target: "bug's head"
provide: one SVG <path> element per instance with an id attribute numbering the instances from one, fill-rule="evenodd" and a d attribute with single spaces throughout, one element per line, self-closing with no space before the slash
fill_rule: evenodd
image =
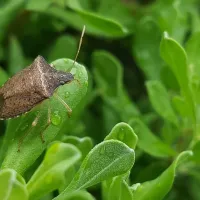
<path id="1" fill-rule="evenodd" d="M 57 76 L 58 74 L 58 78 L 60 85 L 63 85 L 70 82 L 74 80 L 74 76 L 70 73 L 68 72 L 58 71 Z"/>

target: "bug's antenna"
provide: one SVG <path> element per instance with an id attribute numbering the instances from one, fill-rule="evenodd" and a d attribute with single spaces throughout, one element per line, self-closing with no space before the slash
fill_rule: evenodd
<path id="1" fill-rule="evenodd" d="M 85 26 L 84 24 L 83 29 L 81 35 L 81 37 L 79 43 L 78 49 L 74 60 L 73 65 L 74 65 L 76 61 L 80 51 L 82 43 L 83 38 L 85 31 Z"/>

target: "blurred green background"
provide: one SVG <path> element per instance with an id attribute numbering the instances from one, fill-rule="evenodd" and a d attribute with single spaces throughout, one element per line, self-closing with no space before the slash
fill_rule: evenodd
<path id="1" fill-rule="evenodd" d="M 200 49 L 200 18 L 199 13 L 200 1 L 194 0 L 101 0 L 0 0 L 0 85 L 4 83 L 7 78 L 29 65 L 37 55 L 42 55 L 49 63 L 59 58 L 69 58 L 74 59 L 78 46 L 82 29 L 85 24 L 86 29 L 80 53 L 77 61 L 86 67 L 89 75 L 89 88 L 86 96 L 78 108 L 79 112 L 72 117 L 72 122 L 68 124 L 66 134 L 80 137 L 87 136 L 91 137 L 95 144 L 101 142 L 115 124 L 122 121 L 131 124 L 131 120 L 139 119 L 143 125 L 136 125 L 134 121 L 132 126 L 139 138 L 139 146 L 136 150 L 136 163 L 131 172 L 131 182 L 134 183 L 147 181 L 156 178 L 163 170 L 167 168 L 173 159 L 173 151 L 180 152 L 191 148 L 197 153 L 193 164 L 189 171 L 186 165 L 181 169 L 170 192 L 164 199 L 168 200 L 181 199 L 185 200 L 200 199 L 199 187 L 200 181 L 199 165 L 200 161 L 198 139 L 193 139 L 193 134 L 198 128 L 198 116 L 195 123 L 191 116 L 192 107 L 184 108 L 183 103 L 180 109 L 180 99 L 178 95 L 184 93 L 180 87 L 180 81 L 170 68 L 160 52 L 160 44 L 164 31 L 179 44 L 185 48 L 189 61 L 189 71 L 188 76 L 195 89 L 194 98 L 199 100 L 200 76 L 200 59 L 199 55 Z M 150 139 L 146 139 L 145 133 L 151 131 L 161 143 L 167 145 L 166 150 L 152 149 L 154 145 Z M 101 199 L 100 188 L 95 187 L 90 190 L 97 199 Z M 5 122 L 1 121 L 0 125 L 2 138 L 5 131 Z M 144 134 L 140 141 L 140 131 Z M 183 69 L 181 67 L 177 73 L 181 73 Z M 196 122 L 197 129 L 193 129 Z M 200 115 L 195 111 L 196 116 Z"/>

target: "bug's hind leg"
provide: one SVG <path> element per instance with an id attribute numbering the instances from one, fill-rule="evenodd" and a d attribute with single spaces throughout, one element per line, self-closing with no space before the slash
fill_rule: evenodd
<path id="1" fill-rule="evenodd" d="M 27 131 L 20 139 L 18 145 L 18 152 L 20 152 L 21 146 L 24 140 L 32 129 L 37 126 L 41 113 L 39 112 L 32 123 L 31 127 L 30 127 Z M 44 128 L 42 132 L 40 132 L 40 137 L 43 144 L 45 142 L 43 134 L 47 128 L 48 128 L 51 123 L 51 119 L 50 118 L 51 114 L 50 103 L 48 106 L 48 114 L 47 123 Z"/>
<path id="2" fill-rule="evenodd" d="M 43 144 L 45 142 L 44 137 L 43 133 L 44 135 L 44 133 L 51 123 L 51 113 L 50 104 L 48 107 L 48 114 L 47 123 L 44 128 L 42 132 L 40 132 L 40 137 Z"/>
<path id="3" fill-rule="evenodd" d="M 27 131 L 20 139 L 18 145 L 18 152 L 20 152 L 21 146 L 24 140 L 28 135 L 31 130 L 36 126 L 40 117 L 40 111 L 32 123 L 31 126 Z"/>

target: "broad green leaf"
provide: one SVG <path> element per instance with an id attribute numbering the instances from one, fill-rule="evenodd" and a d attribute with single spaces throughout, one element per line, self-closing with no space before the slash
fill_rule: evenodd
<path id="1" fill-rule="evenodd" d="M 198 141 L 194 146 L 192 149 L 192 150 L 194 154 L 192 158 L 192 160 L 198 164 L 200 164 L 200 156 L 199 158 L 200 152 L 200 142 Z"/>
<path id="2" fill-rule="evenodd" d="M 42 12 L 40 11 L 45 11 L 50 6 L 53 4 L 54 0 L 41 0 L 43 1 L 39 0 L 29 0 L 26 5 L 26 9 L 32 11 L 38 11 Z"/>
<path id="3" fill-rule="evenodd" d="M 19 42 L 15 36 L 12 36 L 11 38 L 10 36 L 9 52 L 8 69 L 8 71 L 10 75 L 13 75 L 20 71 L 24 68 L 25 64 L 25 62 L 22 49 Z"/>
<path id="4" fill-rule="evenodd" d="M 92 139 L 89 137 L 85 137 L 81 138 L 74 136 L 64 136 L 64 138 L 62 140 L 63 142 L 72 144 L 78 148 L 81 152 L 82 154 L 82 158 L 86 158 L 85 157 L 89 152 L 92 149 L 93 145 Z"/>
<path id="5" fill-rule="evenodd" d="M 192 92 L 193 98 L 193 100 L 196 102 L 194 103 L 200 104 L 200 75 L 196 74 L 195 74 L 191 77 L 190 82 L 190 87 Z"/>
<path id="6" fill-rule="evenodd" d="M 56 200 L 63 199 L 67 195 L 69 191 L 84 189 L 91 186 L 115 176 L 120 175 L 125 173 L 131 169 L 134 163 L 135 156 L 134 151 L 127 146 L 123 143 L 119 141 L 115 140 L 109 140 L 101 143 L 94 147 L 87 156 L 84 160 L 79 170 L 70 184 L 59 196 L 60 197 L 55 198 Z"/>
<path id="7" fill-rule="evenodd" d="M 134 132 L 132 128 L 127 124 L 123 122 L 121 122 L 114 126 L 110 133 L 105 137 L 105 140 L 115 139 L 120 141 L 124 143 L 128 146 L 133 149 L 135 149 L 137 142 L 138 138 L 136 134 Z"/>
<path id="8" fill-rule="evenodd" d="M 187 69 L 188 71 L 187 64 L 187 56 L 185 51 L 184 50 L 176 41 L 169 37 L 167 32 L 164 32 L 164 34 L 161 42 L 160 51 L 161 55 L 164 60 L 168 65 L 171 69 L 175 75 L 178 81 L 181 88 L 186 91 L 188 90 L 188 78 Z"/>
<path id="9" fill-rule="evenodd" d="M 58 58 L 61 58 L 66 57 L 72 59 L 74 58 L 77 51 L 77 42 L 74 37 L 68 35 L 64 35 L 59 37 L 58 38 L 50 50 L 49 56 L 48 57 L 50 61 L 52 61 Z"/>
<path id="10" fill-rule="evenodd" d="M 176 92 L 176 91 L 178 92 L 180 88 L 179 85 L 179 84 L 175 76 L 171 70 L 168 66 L 166 66 L 162 68 L 161 75 L 161 81 L 165 86 L 168 90 L 172 90 Z"/>
<path id="11" fill-rule="evenodd" d="M 190 36 L 190 37 L 186 44 L 186 46 L 185 48 L 187 53 L 188 59 L 188 63 L 190 74 L 189 72 L 190 77 L 192 75 L 196 75 L 200 77 L 200 68 L 199 70 L 200 62 L 198 53 L 200 49 L 200 32 L 197 32 Z"/>
<path id="12" fill-rule="evenodd" d="M 5 50 L 2 44 L 0 44 L 0 60 L 4 59 L 5 54 L 4 56 L 5 53 Z"/>
<path id="13" fill-rule="evenodd" d="M 161 137 L 165 142 L 166 143 L 171 146 L 172 144 L 173 146 L 175 142 L 177 145 L 177 140 L 179 140 L 181 136 L 182 132 L 179 130 L 183 127 L 178 126 L 178 127 L 173 125 L 173 124 L 167 121 L 164 121 L 164 124 L 162 126 L 160 136 L 161 134 Z"/>
<path id="14" fill-rule="evenodd" d="M 120 122 L 118 121 L 122 121 L 121 120 L 119 115 L 116 115 L 116 113 L 115 109 L 111 106 L 105 103 L 102 106 L 102 123 L 104 124 L 103 129 L 104 127 L 104 135 L 102 135 L 102 139 L 101 139 L 102 141 L 104 137 L 105 139 L 106 133 L 109 133 L 111 129 L 111 127 L 113 127 L 118 123 Z"/>
<path id="15" fill-rule="evenodd" d="M 189 68 L 189 74 L 191 90 L 193 94 L 194 101 L 199 104 L 200 102 L 200 94 L 199 96 L 200 88 L 200 64 L 199 57 L 198 53 L 200 49 L 200 41 L 199 43 L 200 36 L 200 32 L 196 32 L 190 37 L 186 44 L 186 51 L 188 56 Z"/>
<path id="16" fill-rule="evenodd" d="M 0 171 L 0 199 L 3 200 L 28 200 L 28 194 L 25 183 L 24 179 L 15 171 L 11 169 L 5 169 Z"/>
<path id="17" fill-rule="evenodd" d="M 2 86 L 8 79 L 8 75 L 6 71 L 0 67 L 0 86 Z"/>
<path id="18" fill-rule="evenodd" d="M 91 23 L 95 20 L 97 23 L 102 21 L 104 19 L 116 24 L 116 25 L 120 26 L 122 31 L 123 31 L 124 35 L 128 34 L 129 30 L 130 32 L 132 27 L 133 29 L 134 22 L 133 18 L 129 10 L 120 2 L 115 2 L 114 5 L 108 5 L 113 7 L 111 8 L 113 9 L 107 8 L 107 9 L 100 7 L 98 10 L 98 12 L 91 12 L 93 11 L 88 12 L 87 10 L 83 9 L 80 3 L 80 0 L 68 0 L 67 4 L 68 6 L 69 7 L 78 13 Z M 106 25 L 102 26 L 104 24 L 98 24 L 101 25 L 103 29 L 105 27 L 107 30 L 108 28 Z M 101 19 L 101 21 L 98 20 Z M 130 29 L 127 28 L 130 27 Z M 113 29 L 109 30 L 112 31 L 112 30 Z M 113 36 L 115 36 L 114 33 Z"/>
<path id="19" fill-rule="evenodd" d="M 198 9 L 194 4 L 193 9 L 190 9 L 190 15 L 192 19 L 192 23 L 191 30 L 192 34 L 193 34 L 200 31 L 200 21 Z"/>
<path id="20" fill-rule="evenodd" d="M 108 52 L 102 50 L 100 51 L 95 51 L 92 56 L 93 62 L 93 66 L 95 67 L 94 72 L 95 78 L 97 82 L 99 89 L 101 89 L 102 93 L 108 96 L 109 97 L 117 97 L 121 95 L 123 88 L 122 83 L 123 73 L 123 69 L 121 64 L 119 60 L 116 59 L 113 55 Z"/>
<path id="21" fill-rule="evenodd" d="M 68 1 L 68 6 L 74 11 L 66 10 L 65 10 L 61 8 L 53 6 L 46 10 L 45 13 L 55 17 L 67 23 L 74 28 L 79 29 L 77 30 L 82 30 L 84 24 L 87 28 L 87 34 L 89 34 L 97 36 L 102 36 L 110 38 L 115 38 L 127 36 L 128 32 L 127 28 L 115 20 L 110 19 L 106 17 L 102 16 L 97 13 L 87 11 L 82 8 L 81 5 L 73 5 L 79 2 L 75 0 L 72 1 Z"/>
<path id="22" fill-rule="evenodd" d="M 138 65 L 142 70 L 145 75 L 146 78 L 152 80 L 158 80 L 160 79 L 161 71 L 163 67 L 164 64 L 159 54 L 159 48 L 161 37 L 161 32 L 158 26 L 155 21 L 150 17 L 145 17 L 138 23 L 135 36 L 134 37 L 133 45 L 132 46 L 133 54 L 136 60 Z"/>
<path id="23" fill-rule="evenodd" d="M 129 187 L 127 182 L 125 181 L 123 176 L 116 176 L 118 177 L 114 177 L 110 186 L 108 194 L 108 200 L 112 199 L 113 200 L 132 200 L 133 198 L 133 196 L 130 188 Z"/>
<path id="24" fill-rule="evenodd" d="M 16 17 L 24 7 L 25 3 L 25 0 L 9 0 L 5 5 L 5 6 L 0 7 L 0 31 L 0 44 L 6 35 L 9 24 L 16 18 Z"/>
<path id="25" fill-rule="evenodd" d="M 169 121 L 177 126 L 178 126 L 178 121 L 175 113 L 171 105 L 170 99 L 167 91 L 163 84 L 159 81 L 147 81 L 146 84 L 149 98 L 153 107 L 160 116 Z"/>
<path id="26" fill-rule="evenodd" d="M 11 168 L 15 169 L 18 173 L 22 174 L 26 171 L 28 167 L 32 165 L 34 161 L 38 158 L 47 146 L 53 140 L 60 130 L 61 127 L 69 120 L 66 108 L 64 106 L 58 99 L 53 96 L 49 99 L 51 100 L 46 100 L 39 105 L 35 107 L 35 111 L 31 112 L 20 118 L 17 125 L 15 124 L 15 120 L 10 120 L 9 123 L 15 131 L 15 136 L 13 137 L 12 132 L 7 132 L 7 140 L 9 148 L 7 154 L 3 163 L 2 168 Z M 78 84 L 75 80 L 70 83 L 59 87 L 56 92 L 58 96 L 59 96 L 71 107 L 72 111 L 86 94 L 88 84 L 87 73 L 83 66 L 76 63 L 73 66 L 73 61 L 68 59 L 60 59 L 53 62 L 54 65 L 57 69 L 67 71 L 71 71 L 80 84 Z M 38 122 L 36 127 L 32 127 L 32 123 L 38 114 L 40 114 Z M 16 151 L 18 151 L 19 140 L 26 135 L 20 147 L 20 153 Z M 50 118 L 51 122 L 52 123 L 48 124 L 48 108 L 50 105 Z M 43 133 L 44 138 L 45 142 L 43 144 L 41 141 L 40 134 Z"/>
<path id="27" fill-rule="evenodd" d="M 81 152 L 74 146 L 70 144 L 60 143 L 61 142 L 56 142 L 51 145 L 48 149 L 44 158 L 41 164 L 35 172 L 29 181 L 27 185 L 27 187 L 29 194 L 30 199 L 38 199 L 48 193 L 55 190 L 60 188 L 65 182 L 66 177 L 65 174 L 70 168 L 71 167 L 80 160 L 81 156 Z"/>
<path id="28" fill-rule="evenodd" d="M 83 190 L 79 190 L 81 191 L 76 191 L 68 193 L 64 198 L 64 200 L 95 200 L 95 198 L 89 193 Z M 58 198 L 53 198 L 56 199 Z"/>
<path id="29" fill-rule="evenodd" d="M 191 92 L 189 88 L 188 71 L 188 64 L 186 52 L 184 50 L 176 41 L 169 37 L 167 33 L 165 32 L 162 39 L 160 49 L 161 55 L 162 57 L 171 69 L 176 77 L 176 78 L 178 81 L 182 91 L 186 99 L 187 105 L 190 108 L 192 116 L 194 116 L 193 117 L 195 121 L 194 107 L 191 95 Z"/>
<path id="30" fill-rule="evenodd" d="M 173 105 L 175 109 L 182 117 L 191 116 L 191 112 L 187 106 L 187 104 L 184 98 L 180 96 L 174 96 L 172 100 Z"/>
<path id="31" fill-rule="evenodd" d="M 164 1 L 160 0 L 161 1 L 157 1 L 154 3 L 153 12 L 152 11 L 155 20 L 157 21 L 162 32 L 165 31 L 169 32 L 171 36 L 180 42 L 183 42 L 184 40 L 189 27 L 188 22 L 188 13 L 190 9 L 191 5 L 192 4 L 187 2 L 189 2 L 183 0 L 179 1 L 180 0 L 168 0 Z"/>
<path id="32" fill-rule="evenodd" d="M 123 87 L 123 83 L 122 79 L 123 75 L 122 66 L 119 60 L 116 58 L 111 54 L 105 51 L 97 51 L 93 53 L 92 58 L 92 64 L 94 68 L 94 73 L 95 79 L 97 83 L 97 86 L 104 101 L 115 110 L 118 114 L 122 121 L 126 121 L 130 119 L 130 118 L 134 116 L 138 116 L 140 114 L 138 109 L 130 99 L 127 94 L 127 93 Z"/>
<path id="33" fill-rule="evenodd" d="M 114 20 L 118 22 L 124 26 L 128 29 L 128 31 L 132 33 L 135 29 L 135 17 L 132 13 L 128 6 L 126 6 L 125 2 L 121 1 L 109 0 L 110 1 L 105 0 L 101 0 L 100 2 L 99 0 L 99 6 L 97 2 L 96 5 L 98 5 L 96 9 L 98 14 L 99 14 Z M 113 9 L 110 9 L 111 8 Z"/>
<path id="34" fill-rule="evenodd" d="M 180 165 L 184 165 L 184 162 L 186 162 L 188 158 L 192 156 L 192 151 L 185 151 L 178 155 L 178 156 L 168 169 L 167 169 L 157 178 L 151 181 L 148 181 L 140 184 L 139 182 L 136 186 L 136 184 L 132 186 L 133 198 L 133 199 L 142 200 L 162 200 L 164 197 L 170 190 L 173 184 L 177 169 Z"/>
<path id="35" fill-rule="evenodd" d="M 107 180 L 102 183 L 102 190 L 103 196 L 106 196 L 102 199 L 106 200 L 113 199 L 132 199 L 132 195 L 130 190 L 129 189 L 128 185 L 125 180 L 126 176 L 122 175 L 123 176 L 118 176 L 111 179 L 113 180 Z M 135 149 L 138 139 L 137 135 L 136 135 L 131 127 L 127 124 L 123 122 L 116 124 L 111 131 L 105 138 L 105 140 L 115 139 L 123 142 L 130 147 L 130 148 Z"/>
<path id="36" fill-rule="evenodd" d="M 147 153 L 153 156 L 158 157 L 166 157 L 175 156 L 176 154 L 176 152 L 169 146 L 163 142 L 148 129 L 148 128 L 141 120 L 137 119 L 132 119 L 131 121 L 130 119 L 129 125 L 134 129 L 137 134 L 138 138 L 138 147 L 145 151 Z"/>

